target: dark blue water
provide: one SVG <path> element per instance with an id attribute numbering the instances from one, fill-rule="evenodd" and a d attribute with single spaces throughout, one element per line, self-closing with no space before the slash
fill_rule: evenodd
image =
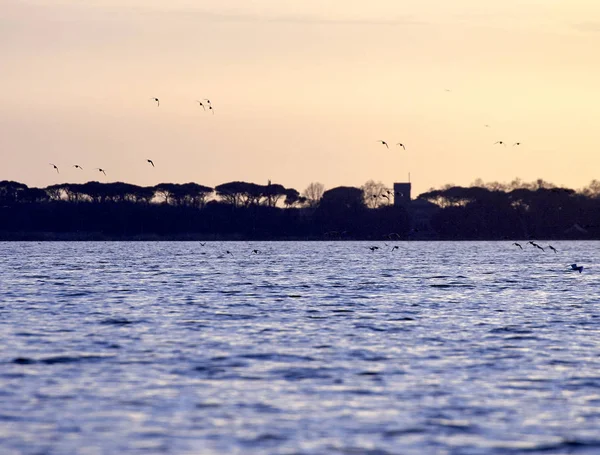
<path id="1" fill-rule="evenodd" d="M 527 248 L 522 251 L 506 242 L 401 243 L 396 252 L 382 242 L 294 243 L 134 243 L 0 243 L 0 454 L 115 454 L 130 453 L 213 454 L 600 454 L 600 242 L 555 242 L 558 254 Z M 586 266 L 582 274 L 567 270 L 572 261 Z M 372 253 L 367 246 L 381 246 Z"/>

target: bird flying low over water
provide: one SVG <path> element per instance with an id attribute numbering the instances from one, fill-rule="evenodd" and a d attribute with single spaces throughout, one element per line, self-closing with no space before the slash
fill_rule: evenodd
<path id="1" fill-rule="evenodd" d="M 380 248 L 377 246 L 371 246 L 367 248 L 369 249 L 373 252 L 374 252 Z"/>
<path id="2" fill-rule="evenodd" d="M 58 173 L 59 173 L 59 169 L 55 164 L 51 163 L 49 163 L 57 172 Z"/>
<path id="3" fill-rule="evenodd" d="M 105 170 L 101 169 L 103 168 L 95 168 L 95 170 L 99 170 L 97 171 L 102 172 L 105 176 L 106 174 Z"/>
<path id="4" fill-rule="evenodd" d="M 571 264 L 571 270 L 578 271 L 581 273 L 584 267 L 583 266 L 579 266 L 575 263 L 573 264 Z"/>
<path id="5" fill-rule="evenodd" d="M 154 166 L 155 168 L 155 166 L 152 160 L 148 159 L 147 158 L 147 162 L 151 164 L 153 168 Z"/>
<path id="6" fill-rule="evenodd" d="M 406 149 L 404 145 L 405 144 L 399 143 L 395 144 L 401 147 L 405 150 L 406 150 Z"/>
<path id="7" fill-rule="evenodd" d="M 259 250 L 255 249 L 253 250 L 252 251 L 253 254 L 258 254 L 260 253 Z"/>
<path id="8" fill-rule="evenodd" d="M 552 245 L 548 245 L 548 249 L 549 248 L 556 253 L 558 252 L 556 248 L 555 249 Z"/>
<path id="9" fill-rule="evenodd" d="M 158 98 L 154 97 L 150 99 L 154 101 L 157 103 L 157 107 L 161 106 L 160 105 L 160 102 Z"/>
<path id="10" fill-rule="evenodd" d="M 77 169 L 83 170 L 83 169 L 80 165 L 76 164 L 72 166 Z"/>
<path id="11" fill-rule="evenodd" d="M 399 249 L 399 247 L 397 246 L 393 246 L 391 250 L 392 252 L 397 249 Z"/>
<path id="12" fill-rule="evenodd" d="M 389 150 L 389 146 L 386 141 L 382 140 L 378 140 L 377 142 L 379 142 L 386 146 Z"/>
<path id="13" fill-rule="evenodd" d="M 523 249 L 521 245 L 517 242 L 513 242 L 515 243 L 511 244 L 518 247 L 522 250 Z"/>

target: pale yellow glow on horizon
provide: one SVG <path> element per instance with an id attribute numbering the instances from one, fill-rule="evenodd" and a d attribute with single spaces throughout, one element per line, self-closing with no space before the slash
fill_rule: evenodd
<path id="1" fill-rule="evenodd" d="M 84 3 L 73 0 L 4 1 L 0 13 L 0 58 L 3 63 L 0 114 L 0 180 L 16 180 L 37 187 L 65 181 L 103 180 L 87 168 L 105 167 L 108 180 L 150 185 L 166 181 L 199 183 L 212 186 L 234 180 L 265 182 L 269 179 L 301 191 L 312 181 L 320 181 L 330 188 L 340 185 L 360 186 L 370 178 L 390 185 L 411 175 L 415 194 L 449 183 L 468 185 L 477 178 L 502 181 L 543 179 L 579 189 L 598 176 L 600 132 L 594 125 L 600 114 L 600 94 L 596 87 L 600 74 L 600 62 L 594 57 L 600 43 L 600 3 L 593 1 L 501 0 L 351 1 L 277 2 L 273 0 L 217 2 L 213 1 L 95 0 Z M 211 97 L 216 115 L 204 113 L 194 100 Z M 377 139 L 405 143 L 408 150 L 382 148 Z M 524 143 L 521 147 L 494 147 L 496 140 Z M 60 164 L 61 174 L 57 175 L 47 162 Z M 71 164 L 82 164 L 86 172 L 75 172 Z M 156 96 L 162 100 L 158 109 L 149 98 Z M 158 167 L 147 167 L 146 158 L 152 158 Z"/>

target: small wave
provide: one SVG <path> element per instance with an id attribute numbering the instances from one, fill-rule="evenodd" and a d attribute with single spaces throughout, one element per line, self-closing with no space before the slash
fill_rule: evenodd
<path id="1" fill-rule="evenodd" d="M 295 367 L 293 368 L 277 369 L 273 369 L 268 372 L 274 375 L 280 376 L 284 379 L 294 381 L 298 380 L 313 379 L 329 379 L 333 377 L 330 371 L 326 369 L 320 368 Z"/>
<path id="2" fill-rule="evenodd" d="M 114 356 L 92 355 L 77 355 L 73 356 L 57 356 L 35 359 L 24 357 L 18 357 L 13 359 L 12 363 L 23 365 L 36 364 L 45 364 L 47 365 L 62 364 L 99 361 L 114 358 Z"/>
<path id="3" fill-rule="evenodd" d="M 423 428 L 415 427 L 413 428 L 397 429 L 387 430 L 383 432 L 383 437 L 397 437 L 414 434 L 422 434 L 427 432 L 427 429 Z"/>
<path id="4" fill-rule="evenodd" d="M 214 316 L 218 318 L 222 318 L 232 320 L 247 320 L 256 319 L 258 316 L 247 314 L 224 313 L 215 313 Z"/>
<path id="5" fill-rule="evenodd" d="M 116 325 L 120 326 L 134 324 L 142 321 L 135 321 L 124 318 L 108 318 L 99 322 L 100 324 L 107 325 Z"/>
<path id="6" fill-rule="evenodd" d="M 258 360 L 280 362 L 306 362 L 315 361 L 315 359 L 311 357 L 290 354 L 270 353 L 257 353 L 255 354 L 246 354 L 238 356 L 241 358 L 254 360 Z"/>

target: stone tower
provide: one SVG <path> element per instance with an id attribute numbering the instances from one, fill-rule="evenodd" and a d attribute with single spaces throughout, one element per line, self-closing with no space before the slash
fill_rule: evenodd
<path id="1" fill-rule="evenodd" d="M 394 189 L 394 206 L 403 206 L 407 207 L 410 203 L 411 199 L 411 183 L 394 183 L 393 187 Z"/>

